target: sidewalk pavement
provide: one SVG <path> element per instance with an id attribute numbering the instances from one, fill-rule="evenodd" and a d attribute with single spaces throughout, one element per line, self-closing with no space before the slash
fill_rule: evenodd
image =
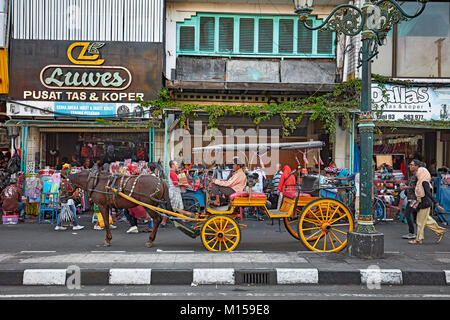
<path id="1" fill-rule="evenodd" d="M 105 232 L 93 230 L 88 217 L 81 216 L 79 221 L 87 227 L 82 231 L 53 232 L 54 225 L 29 222 L 13 226 L 0 225 L 0 241 L 2 248 L 0 255 L 0 285 L 65 285 L 79 276 L 82 285 L 165 285 L 244 284 L 274 285 L 278 284 L 375 285 L 450 285 L 450 232 L 446 235 L 440 244 L 434 244 L 435 236 L 426 229 L 424 245 L 410 245 L 400 236 L 407 233 L 407 226 L 399 222 L 387 222 L 376 225 L 376 230 L 384 234 L 385 254 L 383 259 L 369 260 L 349 257 L 346 250 L 336 253 L 319 253 L 310 251 L 286 232 L 283 223 L 279 226 L 277 221 L 272 224 L 270 220 L 261 222 L 247 221 L 248 228 L 242 230 L 242 239 L 236 251 L 215 253 L 206 251 L 202 246 L 200 238 L 191 239 L 172 226 L 160 229 L 153 249 L 143 247 L 149 233 L 126 234 L 128 223 L 119 223 L 118 228 L 112 231 L 113 236 L 112 247 L 102 247 Z"/>

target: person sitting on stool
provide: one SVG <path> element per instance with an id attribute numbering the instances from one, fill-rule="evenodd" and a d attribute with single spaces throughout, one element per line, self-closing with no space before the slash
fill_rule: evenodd
<path id="1" fill-rule="evenodd" d="M 19 222 L 24 222 L 25 214 L 25 209 L 26 203 L 22 201 L 22 192 L 19 188 L 17 184 L 17 180 L 14 178 L 10 178 L 10 185 L 3 190 L 1 196 L 2 204 L 2 208 L 4 212 L 19 213 Z"/>

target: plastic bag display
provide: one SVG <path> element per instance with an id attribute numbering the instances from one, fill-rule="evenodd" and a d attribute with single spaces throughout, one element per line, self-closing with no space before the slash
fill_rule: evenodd
<path id="1" fill-rule="evenodd" d="M 68 204 L 61 204 L 61 206 L 60 221 L 68 223 L 74 221 L 74 218 L 73 213 Z"/>

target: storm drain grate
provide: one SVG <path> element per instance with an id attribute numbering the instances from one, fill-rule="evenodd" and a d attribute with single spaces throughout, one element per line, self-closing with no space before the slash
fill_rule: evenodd
<path id="1" fill-rule="evenodd" d="M 241 283 L 244 284 L 270 284 L 270 278 L 271 280 L 270 274 L 272 273 L 268 272 L 243 272 L 241 275 Z"/>

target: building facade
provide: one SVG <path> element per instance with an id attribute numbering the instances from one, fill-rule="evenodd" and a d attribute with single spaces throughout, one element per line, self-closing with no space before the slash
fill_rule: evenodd
<path id="1" fill-rule="evenodd" d="M 450 167 L 450 129 L 449 125 L 450 87 L 450 3 L 429 1 L 423 13 L 416 18 L 396 24 L 388 34 L 385 45 L 379 47 L 379 52 L 372 62 L 372 73 L 386 77 L 381 83 L 377 83 L 376 79 L 372 77 L 372 90 L 373 110 L 378 111 L 376 125 L 378 129 L 374 137 L 374 154 L 395 154 L 399 157 L 413 157 L 420 158 L 429 165 L 435 160 L 438 167 Z M 360 77 L 360 71 L 357 67 L 360 42 L 359 36 L 348 40 L 349 46 L 345 57 L 344 80 L 355 77 Z M 404 2 L 401 7 L 410 14 L 415 13 L 420 5 L 414 2 Z"/>
<path id="2" fill-rule="evenodd" d="M 302 98 L 331 92 L 342 79 L 343 63 L 343 51 L 340 41 L 332 31 L 310 31 L 303 26 L 295 13 L 292 1 L 286 0 L 257 1 L 231 0 L 193 1 L 169 0 L 166 2 L 165 49 L 165 84 L 175 102 L 208 106 L 213 105 L 244 105 L 253 106 L 291 101 Z M 307 114 L 290 135 L 285 135 L 281 128 L 282 119 L 278 117 L 255 125 L 250 119 L 238 116 L 230 116 L 221 118 L 217 126 L 224 141 L 237 144 L 237 137 L 233 138 L 233 133 L 237 130 L 262 129 L 267 131 L 278 130 L 278 142 L 317 140 L 327 141 L 327 145 L 321 156 L 326 163 L 336 155 L 336 144 L 328 144 L 328 137 L 319 121 L 310 121 Z M 317 1 L 314 12 L 307 23 L 311 26 L 316 26 L 329 14 L 334 6 L 346 1 Z M 280 155 L 279 162 L 295 168 L 299 163 L 303 166 L 315 164 L 312 157 L 306 165 L 301 156 L 287 153 Z M 169 138 L 169 157 L 193 158 L 192 154 L 179 155 L 176 145 L 182 143 L 180 139 L 174 142 Z M 194 132 L 194 120 L 199 121 L 203 115 L 203 133 L 207 130 L 208 116 L 199 110 L 195 120 L 191 115 L 188 130 Z M 203 145 L 212 143 L 207 136 Z M 175 114 L 175 119 L 181 115 Z"/>

